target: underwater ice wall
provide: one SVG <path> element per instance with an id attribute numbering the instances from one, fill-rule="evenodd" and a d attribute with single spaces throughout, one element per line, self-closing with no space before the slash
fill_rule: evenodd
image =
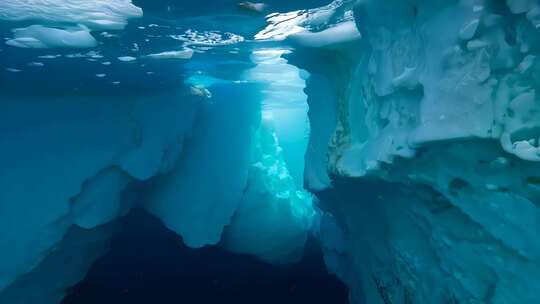
<path id="1" fill-rule="evenodd" d="M 148 3 L 139 0 L 142 9 L 127 0 L 103 1 L 16 1 L 0 1 L 0 34 L 6 42 L 0 46 L 0 202 L 0 303 L 19 304 L 37 303 L 44 304 L 60 303 L 67 288 L 82 280 L 91 264 L 108 250 L 109 241 L 121 223 L 117 220 L 133 208 L 142 208 L 154 215 L 192 247 L 220 244 L 232 251 L 254 255 L 273 263 L 290 263 L 300 257 L 314 213 L 310 195 L 301 188 L 289 170 L 272 123 L 262 121 L 261 107 L 263 86 L 247 72 L 256 65 L 250 60 L 254 48 L 240 45 L 249 33 L 230 33 L 212 16 L 192 16 L 190 3 L 180 8 L 165 1 L 156 16 L 141 16 Z M 265 21 L 226 12 L 229 27 Z M 231 3 L 232 11 L 238 10 L 236 3 Z"/>
<path id="2" fill-rule="evenodd" d="M 323 8 L 268 16 L 269 26 L 256 36 L 260 39 L 283 40 L 296 48 L 289 61 L 311 73 L 306 90 L 310 106 L 311 134 L 306 160 L 306 184 L 316 193 L 325 212 L 321 219 L 319 234 L 325 247 L 327 266 L 349 284 L 352 303 L 540 303 L 540 297 L 536 291 L 540 286 L 540 212 L 540 147 L 540 100 L 537 93 L 540 87 L 540 1 L 369 1 L 337 1 Z"/>
<path id="3" fill-rule="evenodd" d="M 176 95 L 161 99 L 151 98 L 136 98 L 123 102 L 115 102 L 114 98 L 103 96 L 85 99 L 76 94 L 53 98 L 42 96 L 29 97 L 15 96 L 4 96 L 2 102 L 2 176 L 0 180 L 1 196 L 0 213 L 3 229 L 0 239 L 2 249 L 1 278 L 1 287 L 16 286 L 18 276 L 39 269 L 38 265 L 48 256 L 55 253 L 56 248 L 72 225 L 85 229 L 91 234 L 91 229 L 111 221 L 128 211 L 135 199 L 124 194 L 133 186 L 169 169 L 182 150 L 185 138 L 190 130 L 193 118 L 192 105 Z M 53 267 L 50 274 L 53 278 L 57 270 Z M 179 113 L 184 113 L 182 120 L 178 120 Z M 63 292 L 61 285 L 56 292 Z M 21 296 L 27 295 L 23 288 Z M 38 284 L 33 290 L 39 290 Z"/>

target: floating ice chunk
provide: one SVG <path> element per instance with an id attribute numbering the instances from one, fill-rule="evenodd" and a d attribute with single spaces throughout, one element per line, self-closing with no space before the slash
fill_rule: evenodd
<path id="1" fill-rule="evenodd" d="M 15 37 L 6 43 L 12 46 L 30 48 L 75 47 L 79 48 L 94 47 L 97 43 L 89 32 L 93 30 L 104 30 L 108 29 L 119 30 L 125 28 L 128 18 L 142 17 L 142 9 L 132 4 L 130 0 L 96 0 L 92 1 L 70 0 L 1 0 L 0 5 L 0 20 L 13 21 L 22 21 L 31 20 L 48 26 L 37 24 L 16 32 Z M 102 36 L 107 37 L 105 32 Z M 57 28 L 51 26 L 61 26 Z M 79 26 L 74 28 L 69 26 Z"/>
<path id="2" fill-rule="evenodd" d="M 512 151 L 514 154 L 522 159 L 530 161 L 540 161 L 540 148 L 534 145 L 535 144 L 530 141 L 525 140 L 521 141 L 518 141 L 514 143 L 512 147 Z"/>
<path id="3" fill-rule="evenodd" d="M 255 37 L 256 40 L 283 40 L 289 36 L 297 33 L 307 31 L 307 29 L 301 25 L 305 22 L 307 18 L 307 14 L 301 14 L 299 10 L 294 12 L 287 13 L 281 14 L 275 14 L 269 15 L 267 21 L 269 24 L 264 30 L 256 34 Z"/>
<path id="4" fill-rule="evenodd" d="M 85 58 L 89 61 L 98 61 L 95 59 L 100 59 L 104 57 L 98 52 L 96 51 L 90 51 L 86 53 L 74 53 L 65 55 L 65 58 L 76 59 L 81 58 Z"/>
<path id="5" fill-rule="evenodd" d="M 27 64 L 28 66 L 33 67 L 42 67 L 45 65 L 41 62 L 31 62 Z"/>
<path id="6" fill-rule="evenodd" d="M 90 1 L 72 0 L 2 0 L 0 3 L 0 20 L 15 21 L 34 20 L 39 22 L 65 24 L 82 24 L 93 30 L 116 29 L 123 29 L 127 23 L 128 18 L 142 17 L 142 9 L 132 4 L 130 0 L 94 0 Z"/>
<path id="7" fill-rule="evenodd" d="M 358 30 L 351 11 L 347 10 L 338 13 L 336 10 L 336 4 L 342 1 L 337 1 L 327 6 L 317 9 L 296 11 L 280 14 L 272 14 L 267 17 L 268 26 L 262 31 L 255 35 L 255 40 L 275 40 L 280 41 L 288 38 L 293 42 L 306 47 L 323 47 L 355 41 L 361 39 L 362 35 Z M 337 14 L 342 15 L 340 18 L 336 18 Z"/>
<path id="8" fill-rule="evenodd" d="M 79 53 L 75 53 L 71 54 L 68 54 L 64 56 L 67 58 L 73 59 L 76 58 L 85 58 L 86 56 L 85 54 Z"/>
<path id="9" fill-rule="evenodd" d="M 122 56 L 117 58 L 119 61 L 126 62 L 131 62 L 136 60 L 136 58 L 131 56 Z"/>
<path id="10" fill-rule="evenodd" d="M 7 41 L 6 44 L 14 47 L 29 48 L 89 48 L 97 46 L 97 42 L 86 27 L 72 27 L 64 29 L 52 28 L 39 25 L 33 25 L 26 28 L 14 29 L 14 38 Z"/>
<path id="11" fill-rule="evenodd" d="M 6 68 L 6 71 L 14 73 L 22 72 L 21 71 L 20 69 L 12 68 Z"/>
<path id="12" fill-rule="evenodd" d="M 264 3 L 255 3 L 247 1 L 246 2 L 242 2 L 238 3 L 238 6 L 243 9 L 246 10 L 254 12 L 261 13 L 267 8 L 267 5 Z"/>
<path id="13" fill-rule="evenodd" d="M 108 33 L 109 32 L 103 32 L 101 33 L 100 34 L 100 35 L 106 38 L 110 38 L 117 37 L 117 35 Z"/>
<path id="14" fill-rule="evenodd" d="M 58 54 L 56 55 L 48 55 L 38 56 L 38 58 L 43 59 L 55 59 L 60 57 L 63 56 Z"/>
<path id="15" fill-rule="evenodd" d="M 174 51 L 169 51 L 147 55 L 146 57 L 154 59 L 191 59 L 193 55 L 194 51 L 191 49 L 184 49 L 186 50 Z"/>
<path id="16" fill-rule="evenodd" d="M 107 61 L 106 62 L 102 62 L 102 65 L 106 65 L 107 67 L 107 65 L 111 65 L 111 62 Z"/>
<path id="17" fill-rule="evenodd" d="M 93 59 L 101 59 L 105 57 L 98 52 L 92 51 L 90 52 L 88 52 L 87 55 L 88 56 Z"/>
<path id="18" fill-rule="evenodd" d="M 185 46 L 193 45 L 204 46 L 219 46 L 235 44 L 241 42 L 245 41 L 245 38 L 239 35 L 232 33 L 228 32 L 210 31 L 200 32 L 193 30 L 187 30 L 184 34 L 180 35 L 169 35 L 169 37 L 179 41 L 183 41 Z"/>
<path id="19" fill-rule="evenodd" d="M 96 74 L 95 76 L 99 78 L 103 78 L 106 77 L 106 74 L 100 73 L 102 74 Z"/>
<path id="20" fill-rule="evenodd" d="M 206 98 L 212 98 L 212 93 L 206 88 L 202 86 L 191 86 L 190 89 L 190 93 L 195 96 L 198 96 Z"/>
<path id="21" fill-rule="evenodd" d="M 289 37 L 294 42 L 307 47 L 322 47 L 355 41 L 361 39 L 361 35 L 356 26 L 355 21 L 346 21 L 338 24 L 323 31 L 317 32 L 302 31 L 294 34 Z"/>

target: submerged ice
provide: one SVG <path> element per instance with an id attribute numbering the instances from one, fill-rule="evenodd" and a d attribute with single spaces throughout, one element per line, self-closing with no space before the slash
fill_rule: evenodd
<path id="1" fill-rule="evenodd" d="M 539 30 L 536 16 L 540 5 L 537 1 L 338 1 L 319 9 L 269 16 L 269 25 L 256 38 L 284 41 L 296 49 L 288 61 L 311 73 L 307 88 L 312 133 L 306 157 L 306 182 L 320 200 L 320 206 L 334 224 L 320 226 L 321 241 L 326 249 L 328 267 L 351 286 L 351 302 L 368 303 L 535 303 L 540 301 L 535 290 L 540 284 L 538 269 L 539 193 L 536 183 L 539 157 L 537 141 L 539 124 L 538 75 Z M 352 31 L 345 24 L 353 20 L 358 32 Z"/>
<path id="2" fill-rule="evenodd" d="M 190 247 L 220 246 L 233 252 L 252 255 L 270 263 L 285 264 L 300 260 L 308 233 L 316 237 L 324 251 L 327 268 L 350 287 L 350 303 L 540 303 L 536 290 L 540 287 L 540 173 L 540 2 L 533 0 L 479 0 L 449 1 L 405 0 L 258 2 L 212 1 L 204 8 L 195 1 L 82 1 L 8 0 L 0 2 L 0 33 L 6 42 L 0 48 L 0 227 L 0 303 L 60 303 L 67 288 L 81 280 L 92 263 L 107 251 L 109 241 L 121 224 L 118 219 L 137 207 L 157 217 Z"/>

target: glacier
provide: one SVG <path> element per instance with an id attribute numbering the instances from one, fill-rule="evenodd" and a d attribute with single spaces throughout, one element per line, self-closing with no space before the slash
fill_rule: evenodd
<path id="1" fill-rule="evenodd" d="M 5 0 L 0 2 L 0 112 L 0 304 L 60 303 L 69 287 L 82 280 L 94 261 L 105 254 L 125 215 L 138 208 L 157 218 L 191 247 L 218 246 L 235 253 L 251 255 L 271 264 L 284 265 L 300 261 L 308 235 L 315 236 L 323 250 L 326 268 L 348 285 L 350 303 L 540 303 L 540 211 L 540 41 L 540 0 L 358 0 L 267 2 L 209 1 L 204 8 L 196 1 L 67 0 Z"/>

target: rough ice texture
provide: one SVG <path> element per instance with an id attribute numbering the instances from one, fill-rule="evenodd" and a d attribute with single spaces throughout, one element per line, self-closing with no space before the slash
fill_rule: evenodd
<path id="1" fill-rule="evenodd" d="M 13 39 L 6 41 L 6 44 L 11 46 L 25 48 L 91 48 L 97 46 L 97 42 L 86 27 L 77 27 L 65 29 L 61 29 L 45 27 L 41 25 L 33 25 L 28 27 L 15 29 L 13 31 L 14 35 Z"/>
<path id="2" fill-rule="evenodd" d="M 32 273 L 43 265 L 49 256 L 55 252 L 55 246 L 61 246 L 67 231 L 74 225 L 88 230 L 88 237 L 92 237 L 91 230 L 106 223 L 125 213 L 136 202 L 131 187 L 138 185 L 152 177 L 170 170 L 182 151 L 184 140 L 190 133 L 195 106 L 187 100 L 173 94 L 169 96 L 132 98 L 119 103 L 104 96 L 85 100 L 78 96 L 76 103 L 71 96 L 39 100 L 20 98 L 15 101 L 3 96 L 0 127 L 4 134 L 0 140 L 0 146 L 4 157 L 0 161 L 2 172 L 0 176 L 0 215 L 2 259 L 0 265 L 0 294 L 7 293 L 14 297 L 14 293 L 23 289 L 7 287 L 16 283 L 22 275 Z M 54 292 L 61 286 L 68 287 L 58 283 Z"/>
<path id="3" fill-rule="evenodd" d="M 0 2 L 0 20 L 13 21 L 36 21 L 42 23 L 59 23 L 82 24 L 89 28 L 98 30 L 113 29 L 123 29 L 127 23 L 127 19 L 142 16 L 142 10 L 138 7 L 132 4 L 131 0 L 95 0 L 91 1 L 79 0 L 4 0 Z"/>
<path id="4" fill-rule="evenodd" d="M 540 56 L 539 1 L 453 1 L 389 0 L 385 1 L 337 1 L 331 6 L 304 12 L 298 21 L 273 22 L 280 19 L 279 15 L 270 16 L 270 29 L 263 38 L 283 39 L 296 47 L 296 53 L 289 56 L 290 62 L 309 71 L 312 75 L 307 88 L 312 130 L 306 165 L 306 184 L 318 193 L 321 207 L 331 214 L 332 224 L 321 225 L 321 237 L 326 249 L 328 266 L 349 284 L 353 303 L 540 303 L 540 296 L 536 291 L 540 286 L 540 214 L 538 208 L 540 201 L 540 98 Z M 353 17 L 359 34 L 327 43 L 306 43 L 305 30 L 289 30 L 301 25 L 311 36 L 326 32 L 348 17 Z M 335 238 L 344 239 L 345 246 L 331 245 Z"/>
<path id="5" fill-rule="evenodd" d="M 147 55 L 146 57 L 154 59 L 182 59 L 186 60 L 187 59 L 191 59 L 194 53 L 194 51 L 190 49 L 183 49 L 185 50 L 175 51 L 167 51 L 159 53 L 155 53 Z"/>
<path id="6" fill-rule="evenodd" d="M 26 21 L 38 23 L 25 28 L 14 29 L 14 38 L 6 42 L 9 46 L 28 48 L 87 48 L 94 47 L 98 44 L 89 31 L 96 30 L 122 30 L 127 24 L 128 19 L 142 16 L 142 9 L 132 4 L 130 0 L 95 0 L 91 1 L 79 0 L 2 0 L 0 4 L 0 20 L 14 22 Z"/>

